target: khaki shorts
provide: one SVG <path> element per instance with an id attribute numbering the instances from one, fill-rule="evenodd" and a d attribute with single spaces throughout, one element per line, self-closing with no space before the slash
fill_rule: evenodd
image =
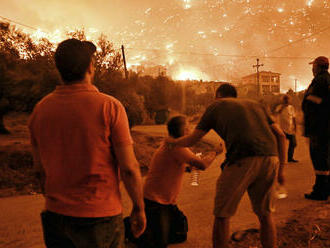
<path id="1" fill-rule="evenodd" d="M 277 175 L 279 163 L 278 157 L 274 156 L 257 156 L 253 157 L 248 157 L 240 160 L 235 163 L 225 167 L 217 182 L 214 212 L 215 217 L 230 217 L 234 215 L 237 209 L 238 205 L 246 190 L 248 191 L 248 194 L 252 204 L 253 210 L 258 216 L 264 216 L 274 211 L 273 204 L 274 194 L 274 190 L 277 179 Z"/>

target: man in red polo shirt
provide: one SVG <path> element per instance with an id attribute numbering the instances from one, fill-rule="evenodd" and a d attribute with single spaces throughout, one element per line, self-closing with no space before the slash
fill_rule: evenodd
<path id="1" fill-rule="evenodd" d="M 60 43 L 55 53 L 56 66 L 63 81 L 63 85 L 59 85 L 53 92 L 42 99 L 36 106 L 30 118 L 29 125 L 35 163 L 36 168 L 46 200 L 46 210 L 41 215 L 45 242 L 47 247 L 106 247 L 117 248 L 124 247 L 124 230 L 122 218 L 122 207 L 119 188 L 119 172 L 133 203 L 133 209 L 131 215 L 131 224 L 134 235 L 138 236 L 144 231 L 146 223 L 144 208 L 141 176 L 138 163 L 135 157 L 125 109 L 119 101 L 113 97 L 101 93 L 92 84 L 94 76 L 94 65 L 93 58 L 96 48 L 93 43 L 74 39 L 69 39 Z"/>

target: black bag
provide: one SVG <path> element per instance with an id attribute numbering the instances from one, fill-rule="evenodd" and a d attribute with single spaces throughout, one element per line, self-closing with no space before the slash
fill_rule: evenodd
<path id="1" fill-rule="evenodd" d="M 170 205 L 166 207 L 170 213 L 170 227 L 168 240 L 168 244 L 172 244 L 185 242 L 187 240 L 188 224 L 187 217 L 183 213 L 176 205 Z M 125 234 L 125 238 L 131 242 L 138 245 L 138 247 L 153 247 L 153 237 L 151 232 L 147 228 L 145 232 L 141 237 L 137 238 L 134 237 L 131 231 L 130 224 L 130 217 L 124 218 Z"/>
<path id="2" fill-rule="evenodd" d="M 187 239 L 188 226 L 188 222 L 187 218 L 183 213 L 176 205 L 172 205 L 171 208 L 171 222 L 169 238 L 169 243 L 172 244 L 185 242 Z"/>

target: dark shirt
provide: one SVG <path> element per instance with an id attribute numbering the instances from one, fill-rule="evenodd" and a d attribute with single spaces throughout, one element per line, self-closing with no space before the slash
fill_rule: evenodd
<path id="1" fill-rule="evenodd" d="M 326 71 L 322 71 L 314 77 L 314 78 L 305 93 L 302 104 L 302 109 L 304 113 L 304 121 L 305 127 L 304 134 L 306 137 L 315 136 L 321 136 L 327 133 L 329 134 L 329 127 L 330 107 L 329 103 L 330 85 L 330 74 Z M 318 104 L 306 99 L 310 95 L 316 96 L 322 99 L 322 103 Z"/>
<path id="2" fill-rule="evenodd" d="M 252 100 L 232 98 L 223 98 L 210 105 L 205 112 L 196 128 L 207 132 L 212 129 L 225 141 L 227 152 L 226 157 L 226 161 L 230 164 L 242 158 L 253 156 L 278 156 L 276 138 L 271 129 L 270 125 L 275 122 L 266 112 L 262 105 L 257 102 Z"/>

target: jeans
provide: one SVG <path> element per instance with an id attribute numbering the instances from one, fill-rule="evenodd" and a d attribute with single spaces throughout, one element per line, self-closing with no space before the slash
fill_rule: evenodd
<path id="1" fill-rule="evenodd" d="M 47 248 L 120 248 L 124 248 L 124 228 L 121 214 L 116 216 L 95 218 L 71 217 L 62 215 L 48 211 L 43 211 L 41 215 L 42 224 L 45 244 Z"/>

